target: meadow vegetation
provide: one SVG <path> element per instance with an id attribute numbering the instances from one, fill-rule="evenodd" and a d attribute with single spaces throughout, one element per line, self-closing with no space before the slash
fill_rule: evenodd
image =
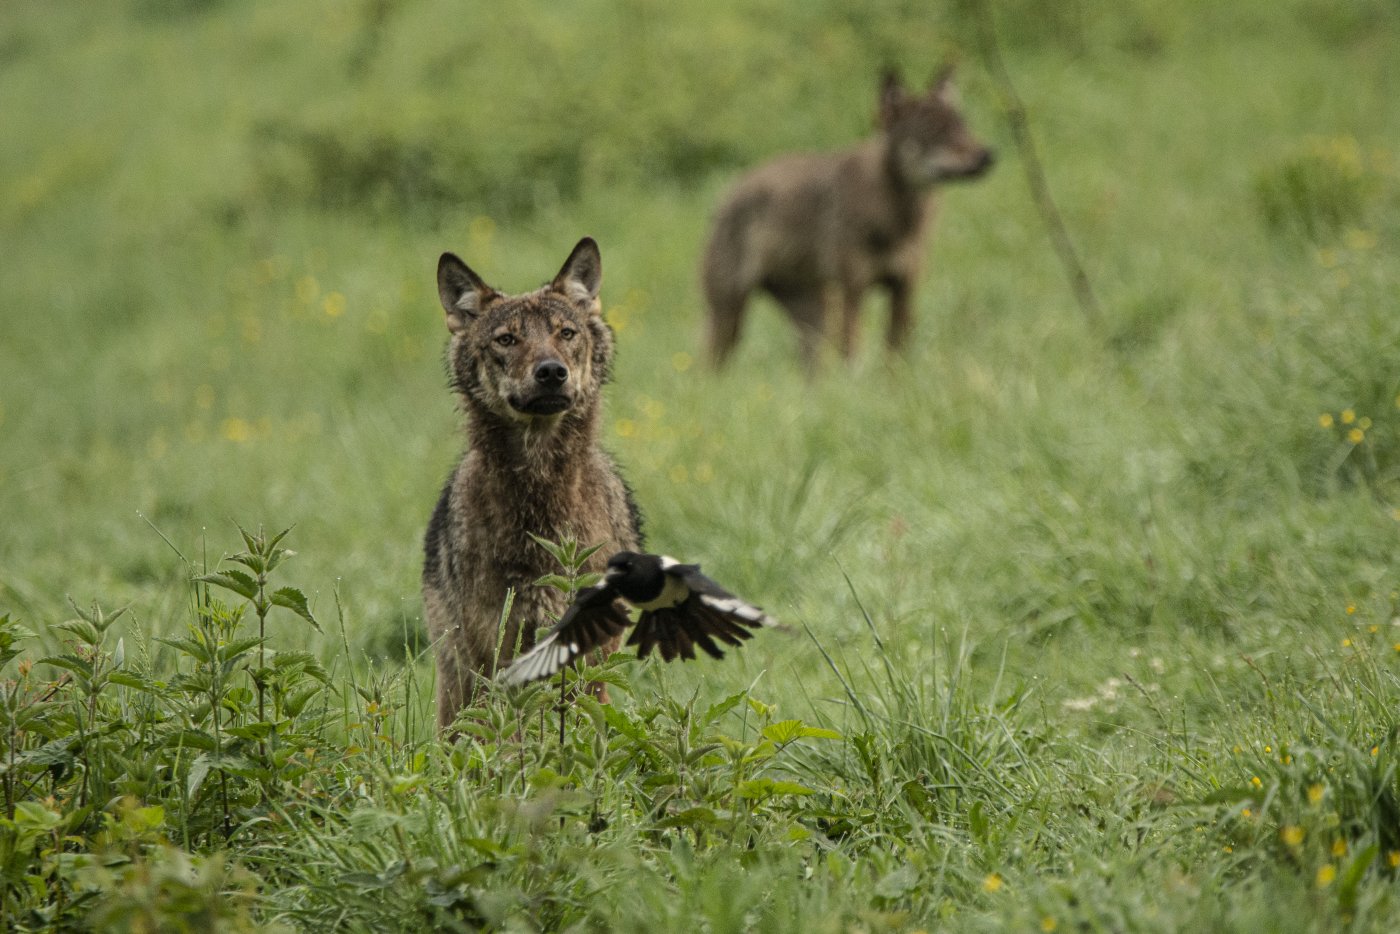
<path id="1" fill-rule="evenodd" d="M 969 1 L 541 2 L 142 0 L 80 5 L 13 0 L 0 15 L 0 232 L 0 913 L 8 930 L 443 930 L 967 931 L 1390 930 L 1400 909 L 1400 315 L 1400 14 L 1384 0 L 1088 4 L 993 0 L 1007 60 L 1108 323 L 1094 327 L 1076 305 L 1031 201 Z M 590 675 L 612 683 L 612 706 L 577 700 L 559 728 L 556 684 L 486 699 L 455 745 L 435 737 L 418 587 L 421 530 L 462 442 L 439 357 L 446 338 L 432 273 L 445 248 L 507 291 L 533 287 L 585 233 L 602 245 L 605 309 L 619 339 L 605 432 L 643 507 L 650 547 L 690 560 L 786 622 L 721 661 L 669 666 L 618 656 Z M 755 307 L 734 364 L 718 375 L 700 365 L 697 264 L 710 208 L 740 169 L 781 151 L 841 146 L 870 131 L 878 71 L 892 62 L 921 82 L 953 55 L 971 123 L 1003 156 L 986 180 L 947 192 L 907 356 L 885 359 L 875 298 L 856 363 L 809 381 L 796 365 L 794 335 L 771 305 Z"/>

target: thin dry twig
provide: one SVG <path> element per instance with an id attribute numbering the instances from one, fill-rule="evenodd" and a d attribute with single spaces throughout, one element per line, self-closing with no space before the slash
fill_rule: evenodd
<path id="1" fill-rule="evenodd" d="M 1064 268 L 1077 302 L 1092 326 L 1101 330 L 1105 324 L 1103 312 L 1059 210 L 1050 191 L 1043 165 L 1031 133 L 1025 106 L 1015 86 L 1003 57 L 991 0 L 978 0 L 975 4 L 978 16 L 980 41 L 984 59 L 998 87 L 1017 148 L 1020 154 L 1033 199 L 1049 233 L 1055 251 Z"/>

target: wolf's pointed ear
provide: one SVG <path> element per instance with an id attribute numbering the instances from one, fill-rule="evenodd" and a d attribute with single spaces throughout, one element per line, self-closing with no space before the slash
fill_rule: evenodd
<path id="1" fill-rule="evenodd" d="M 877 119 L 877 123 L 882 127 L 887 127 L 891 122 L 896 112 L 907 96 L 902 79 L 898 71 L 892 67 L 887 67 L 883 72 L 881 81 Z"/>
<path id="2" fill-rule="evenodd" d="M 466 328 L 468 318 L 475 318 L 498 293 L 488 286 L 457 256 L 449 252 L 441 255 L 438 265 L 437 280 L 439 296 L 445 312 L 448 330 L 456 334 Z"/>
<path id="3" fill-rule="evenodd" d="M 576 246 L 551 284 L 552 289 L 563 294 L 576 304 L 585 305 L 599 311 L 597 299 L 602 281 L 601 259 L 598 246 L 591 237 L 583 237 Z"/>
<path id="4" fill-rule="evenodd" d="M 956 107 L 960 105 L 959 96 L 953 79 L 956 69 L 956 61 L 950 61 L 939 69 L 930 85 L 929 96 L 949 106 Z"/>

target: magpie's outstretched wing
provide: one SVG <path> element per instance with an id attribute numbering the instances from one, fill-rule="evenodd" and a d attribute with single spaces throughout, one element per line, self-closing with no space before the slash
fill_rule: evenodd
<path id="1" fill-rule="evenodd" d="M 696 646 L 715 659 L 722 658 L 724 653 L 715 640 L 735 647 L 752 636 L 752 629 L 777 625 L 777 621 L 757 607 L 735 596 L 701 573 L 698 565 L 672 564 L 665 569 L 667 573 L 679 579 L 690 593 L 685 600 L 675 606 L 643 612 L 628 643 L 637 647 L 639 658 L 645 658 L 653 648 L 658 649 L 664 661 L 695 658 Z"/>
<path id="2" fill-rule="evenodd" d="M 519 657 L 500 674 L 499 681 L 508 686 L 520 685 L 552 676 L 579 656 L 599 647 L 622 632 L 630 623 L 630 619 L 616 602 L 617 593 L 605 584 L 581 589 L 556 626 L 527 653 Z"/>

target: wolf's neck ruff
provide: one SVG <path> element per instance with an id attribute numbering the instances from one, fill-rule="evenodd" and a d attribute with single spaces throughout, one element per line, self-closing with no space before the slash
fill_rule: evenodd
<path id="1" fill-rule="evenodd" d="M 477 451 L 490 469 L 489 475 L 532 486 L 538 485 L 555 488 L 572 486 L 571 479 L 580 476 L 589 465 L 575 453 L 591 449 L 596 444 L 601 411 L 597 400 L 577 403 L 574 408 L 554 416 L 505 416 L 492 412 L 473 411 L 467 418 L 468 449 Z"/>

